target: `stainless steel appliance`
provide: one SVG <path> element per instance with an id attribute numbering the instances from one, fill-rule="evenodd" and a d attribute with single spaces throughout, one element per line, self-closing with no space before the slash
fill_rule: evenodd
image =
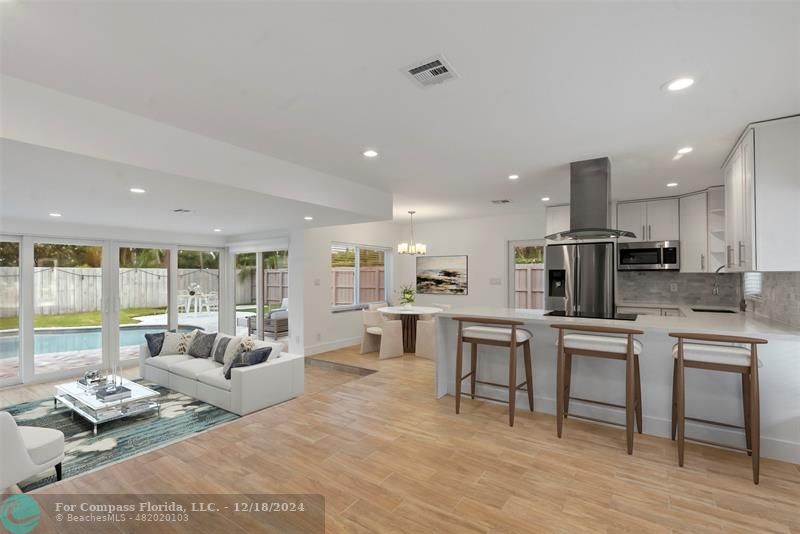
<path id="1" fill-rule="evenodd" d="M 680 250 L 679 241 L 659 241 L 652 242 L 618 243 L 618 252 L 617 269 L 621 271 L 666 270 L 680 270 Z"/>
<path id="2" fill-rule="evenodd" d="M 610 228 L 611 222 L 610 212 L 611 164 L 608 156 L 570 163 L 570 229 L 546 236 L 546 239 L 555 241 L 588 239 L 599 240 L 622 237 L 637 238 L 632 232 Z"/>
<path id="3" fill-rule="evenodd" d="M 615 315 L 614 286 L 614 242 L 596 242 L 594 243 L 576 243 L 548 245 L 545 253 L 546 277 L 546 308 L 554 311 L 550 314 L 592 318 L 628 318 Z"/>

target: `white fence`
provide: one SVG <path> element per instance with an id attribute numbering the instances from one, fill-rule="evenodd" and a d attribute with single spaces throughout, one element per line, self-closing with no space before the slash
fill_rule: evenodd
<path id="1" fill-rule="evenodd" d="M 543 264 L 515 264 L 515 303 L 517 308 L 538 309 L 544 308 L 544 275 Z"/>

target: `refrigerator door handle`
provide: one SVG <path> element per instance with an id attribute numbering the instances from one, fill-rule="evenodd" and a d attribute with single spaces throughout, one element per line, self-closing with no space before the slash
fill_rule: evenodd
<path id="1" fill-rule="evenodd" d="M 581 312 L 581 306 L 580 304 L 582 296 L 581 289 L 581 277 L 580 275 L 581 271 L 580 266 L 581 262 L 580 253 L 580 246 L 575 246 L 575 287 L 574 312 L 578 314 Z"/>

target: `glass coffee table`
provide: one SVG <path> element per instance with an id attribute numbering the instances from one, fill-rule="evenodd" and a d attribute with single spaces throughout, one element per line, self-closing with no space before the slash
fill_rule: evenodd
<path id="1" fill-rule="evenodd" d="M 93 434 L 97 434 L 98 425 L 105 422 L 153 411 L 160 416 L 160 396 L 158 392 L 132 381 L 122 378 L 121 385 L 131 390 L 131 396 L 123 399 L 111 401 L 105 401 L 98 399 L 94 391 L 88 391 L 76 381 L 57 385 L 54 400 L 54 408 L 60 403 L 72 410 L 72 416 L 76 413 L 94 425 Z"/>

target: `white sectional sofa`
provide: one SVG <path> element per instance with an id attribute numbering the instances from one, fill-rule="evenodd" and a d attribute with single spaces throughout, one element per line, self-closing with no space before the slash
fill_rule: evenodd
<path id="1" fill-rule="evenodd" d="M 244 415 L 291 399 L 302 394 L 304 389 L 304 356 L 284 352 L 284 343 L 256 341 L 256 348 L 273 346 L 272 352 L 267 362 L 247 367 L 231 368 L 231 379 L 226 379 L 222 373 L 223 365 L 210 358 L 196 358 L 186 354 L 161 354 L 152 358 L 146 344 L 140 345 L 140 373 L 144 379 L 190 396 L 240 415 Z"/>

